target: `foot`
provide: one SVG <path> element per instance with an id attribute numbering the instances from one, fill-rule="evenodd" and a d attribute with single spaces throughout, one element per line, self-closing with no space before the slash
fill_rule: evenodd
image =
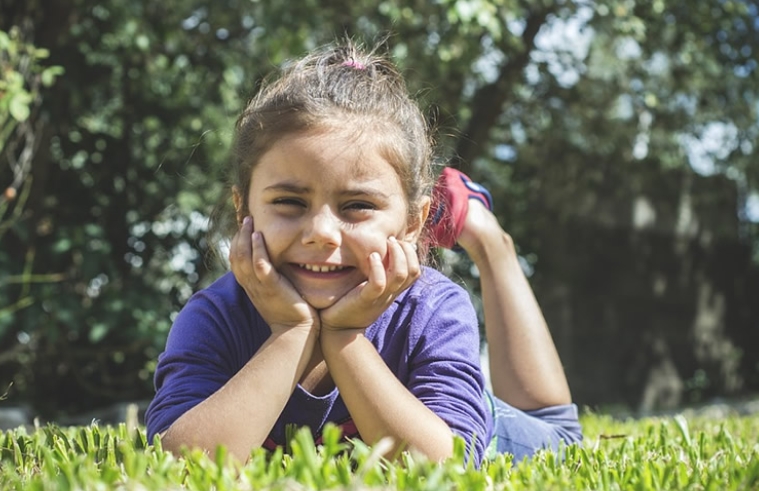
<path id="1" fill-rule="evenodd" d="M 453 249 L 460 238 L 464 229 L 470 207 L 470 201 L 479 203 L 486 210 L 492 210 L 492 197 L 485 187 L 473 182 L 467 175 L 447 166 L 442 172 L 433 190 L 432 205 L 429 216 L 428 223 L 431 246 Z"/>

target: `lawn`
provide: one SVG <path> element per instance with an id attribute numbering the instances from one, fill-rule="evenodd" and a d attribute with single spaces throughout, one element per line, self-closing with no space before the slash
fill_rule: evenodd
<path id="1" fill-rule="evenodd" d="M 338 429 L 330 428 L 325 432 L 324 445 L 315 447 L 308 432 L 296 432 L 287 454 L 254 451 L 249 462 L 242 467 L 229 464 L 223 448 L 209 457 L 195 450 L 179 458 L 161 450 L 160 445 L 148 446 L 143 428 L 125 424 L 114 427 L 67 427 L 45 426 L 28 432 L 22 429 L 0 433 L 0 489 L 5 490 L 193 490 L 297 490 L 326 489 L 485 490 L 616 489 L 649 490 L 659 489 L 726 490 L 759 489 L 759 416 L 733 416 L 723 419 L 678 416 L 620 421 L 607 416 L 586 414 L 581 418 L 586 434 L 584 445 L 563 448 L 563 459 L 553 452 L 542 452 L 530 460 L 513 463 L 508 455 L 484 463 L 480 469 L 464 465 L 464 446 L 458 441 L 457 457 L 443 464 L 436 464 L 414 455 L 404 454 L 400 461 L 392 464 L 380 458 L 381 448 L 369 448 L 359 442 L 350 448 L 340 442 Z"/>

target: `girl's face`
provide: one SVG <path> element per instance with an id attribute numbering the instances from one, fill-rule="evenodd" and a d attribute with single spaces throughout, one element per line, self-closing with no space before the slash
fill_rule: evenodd
<path id="1" fill-rule="evenodd" d="M 417 242 L 429 205 L 424 206 L 418 217 L 409 220 L 408 205 L 398 174 L 368 137 L 355 137 L 347 131 L 320 129 L 286 136 L 278 140 L 260 159 L 252 173 L 247 205 L 253 219 L 254 229 L 262 233 L 272 265 L 290 281 L 308 303 L 318 310 L 329 307 L 352 289 L 367 279 L 369 254 L 376 251 L 386 259 L 388 237 Z M 239 197 L 235 199 L 239 211 Z"/>

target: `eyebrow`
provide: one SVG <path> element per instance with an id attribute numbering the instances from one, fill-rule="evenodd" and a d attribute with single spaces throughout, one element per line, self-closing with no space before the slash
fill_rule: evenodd
<path id="1" fill-rule="evenodd" d="M 281 182 L 266 187 L 263 191 L 266 192 L 275 191 L 284 192 L 288 192 L 296 194 L 306 194 L 310 192 L 310 188 L 306 186 L 302 186 L 291 182 Z"/>
<path id="2" fill-rule="evenodd" d="M 359 187 L 351 188 L 338 191 L 338 195 L 347 197 L 366 196 L 370 196 L 382 199 L 389 199 L 389 195 L 379 190 L 372 187 Z M 311 187 L 299 185 L 295 183 L 285 181 L 268 186 L 262 191 L 267 192 L 287 192 L 295 194 L 307 194 L 312 191 Z"/>
<path id="3" fill-rule="evenodd" d="M 381 191 L 370 187 L 356 187 L 358 188 L 347 189 L 342 191 L 337 194 L 348 197 L 365 196 L 369 196 L 385 200 L 389 198 L 389 196 Z"/>

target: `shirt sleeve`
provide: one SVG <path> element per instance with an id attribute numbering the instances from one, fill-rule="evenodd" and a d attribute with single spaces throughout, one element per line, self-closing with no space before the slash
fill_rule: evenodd
<path id="1" fill-rule="evenodd" d="M 184 413 L 213 394 L 225 384 L 258 349 L 252 334 L 251 323 L 256 321 L 243 314 L 239 303 L 225 302 L 211 292 L 204 291 L 194 295 L 177 316 L 169 333 L 165 350 L 159 357 L 154 378 L 156 393 L 146 412 L 145 418 L 149 442 L 157 434 L 164 432 Z"/>
<path id="2" fill-rule="evenodd" d="M 484 394 L 484 378 L 480 365 L 480 341 L 478 321 L 468 293 L 450 281 L 429 286 L 419 300 L 423 304 L 416 310 L 419 318 L 414 320 L 414 332 L 419 338 L 411 345 L 409 389 L 412 393 L 449 425 L 454 434 L 462 437 L 467 443 L 468 451 L 477 463 L 481 462 L 492 432 L 492 421 L 487 410 Z"/>

